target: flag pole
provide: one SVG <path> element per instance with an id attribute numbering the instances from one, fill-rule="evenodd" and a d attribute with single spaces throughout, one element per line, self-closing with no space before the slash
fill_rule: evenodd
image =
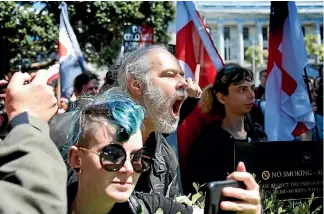
<path id="1" fill-rule="evenodd" d="M 61 108 L 60 104 L 61 94 L 61 85 L 60 76 L 60 72 L 58 72 L 58 77 L 57 82 L 58 80 L 57 85 L 57 102 L 59 103 L 57 103 L 59 108 Z"/>
<path id="2" fill-rule="evenodd" d="M 199 46 L 200 46 L 199 50 L 200 54 L 199 53 L 200 58 L 199 59 L 199 63 L 196 63 L 203 67 L 204 65 L 204 49 L 202 41 L 201 41 Z M 206 24 L 206 14 L 204 14 L 203 19 L 202 18 L 204 30 L 208 33 L 206 29 L 205 22 Z M 201 73 L 200 74 L 201 76 Z"/>
<path id="3" fill-rule="evenodd" d="M 306 65 L 304 68 L 304 73 L 306 81 L 304 82 L 306 82 L 306 86 L 309 97 L 310 103 L 312 104 L 311 92 L 310 91 L 309 84 L 308 83 L 310 82 L 307 74 Z"/>

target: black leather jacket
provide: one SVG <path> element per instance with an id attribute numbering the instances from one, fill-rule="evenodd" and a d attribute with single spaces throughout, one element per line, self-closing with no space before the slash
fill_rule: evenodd
<path id="1" fill-rule="evenodd" d="M 178 203 L 171 199 L 167 199 L 161 195 L 156 193 L 134 193 L 130 198 L 128 202 L 130 206 L 131 208 L 132 206 L 132 213 L 137 214 L 139 213 L 146 214 L 156 213 L 158 209 L 162 209 L 163 213 L 164 214 L 175 214 L 179 213 L 184 214 L 192 214 L 193 212 L 193 208 L 187 205 Z M 121 212 L 115 212 L 117 213 L 115 214 L 119 213 Z"/>
<path id="2" fill-rule="evenodd" d="M 234 171 L 235 171 L 236 167 L 234 160 L 234 146 L 235 142 L 244 142 L 249 141 L 262 142 L 267 141 L 267 137 L 265 133 L 259 129 L 251 126 L 246 120 L 244 127 L 247 133 L 247 140 L 237 140 L 228 132 L 221 128 L 221 121 L 215 121 L 203 129 L 204 130 L 194 143 L 190 146 L 188 158 L 187 157 L 188 164 L 188 168 L 185 175 L 187 179 L 183 183 L 184 192 L 187 194 L 194 191 L 192 187 L 192 182 L 197 182 L 201 185 L 208 182 L 221 180 L 225 180 L 228 175 Z"/>
<path id="3" fill-rule="evenodd" d="M 150 214 L 157 213 L 157 210 L 160 209 L 163 211 L 163 214 L 175 214 L 179 213 L 184 214 L 193 214 L 193 208 L 187 205 L 178 203 L 170 199 L 167 199 L 161 195 L 156 193 L 133 193 L 127 202 L 121 203 L 116 203 L 112 210 L 108 214 Z M 72 213 L 70 208 L 68 214 Z"/>
<path id="4" fill-rule="evenodd" d="M 159 193 L 167 197 L 173 198 L 180 195 L 177 171 L 179 166 L 177 158 L 175 153 L 171 147 L 166 141 L 162 134 L 154 132 L 152 132 L 145 144 L 146 150 L 150 151 L 152 157 L 154 154 L 154 160 L 149 171 L 144 173 L 140 176 L 139 180 L 135 188 L 136 191 L 143 192 L 154 192 Z"/>

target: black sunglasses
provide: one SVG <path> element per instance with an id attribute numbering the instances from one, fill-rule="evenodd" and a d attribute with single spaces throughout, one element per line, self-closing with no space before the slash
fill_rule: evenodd
<path id="1" fill-rule="evenodd" d="M 101 165 L 106 171 L 108 171 L 112 172 L 120 170 L 124 164 L 127 158 L 127 154 L 125 150 L 121 145 L 117 144 L 110 144 L 105 146 L 104 146 L 100 152 L 96 152 L 86 149 L 82 147 L 78 146 L 79 149 L 87 151 L 93 153 L 97 154 L 99 156 Z M 149 169 L 153 159 L 152 157 L 144 155 L 145 150 L 142 148 L 130 155 L 130 160 L 132 165 L 135 172 L 140 173 L 145 172 Z"/>

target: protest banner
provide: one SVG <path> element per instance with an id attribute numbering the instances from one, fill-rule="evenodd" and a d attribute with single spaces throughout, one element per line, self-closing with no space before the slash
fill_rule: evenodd
<path id="1" fill-rule="evenodd" d="M 140 25 L 129 25 L 124 28 L 123 43 L 124 49 L 124 53 L 126 53 L 134 50 L 141 47 L 149 45 L 154 44 L 154 29 L 152 26 L 146 25 L 138 26 Z"/>

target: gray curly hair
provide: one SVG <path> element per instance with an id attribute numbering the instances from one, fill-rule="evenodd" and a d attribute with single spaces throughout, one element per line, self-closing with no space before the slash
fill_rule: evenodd
<path id="1" fill-rule="evenodd" d="M 160 49 L 167 50 L 167 48 L 161 45 L 152 45 L 144 47 L 135 50 L 125 55 L 118 70 L 118 74 L 117 78 L 118 84 L 121 88 L 122 90 L 126 91 L 127 89 L 127 81 L 131 76 L 135 76 L 138 81 L 142 83 L 144 82 L 148 82 L 148 75 L 147 75 L 149 71 L 153 65 L 149 60 L 147 56 L 147 53 L 151 50 L 156 49 Z"/>

